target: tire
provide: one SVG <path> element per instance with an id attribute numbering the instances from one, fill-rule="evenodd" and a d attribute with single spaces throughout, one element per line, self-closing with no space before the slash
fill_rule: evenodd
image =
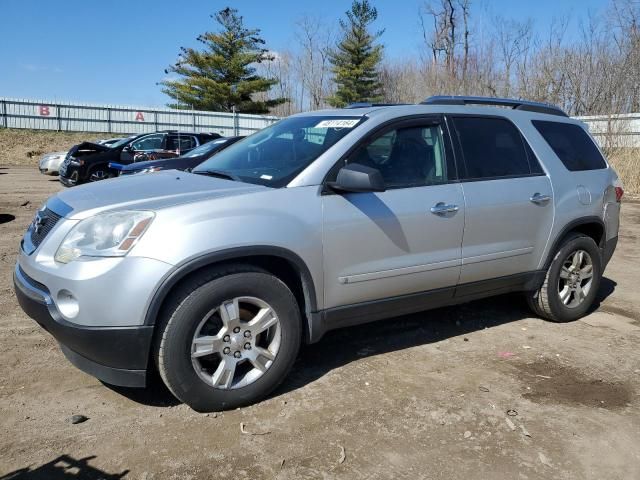
<path id="1" fill-rule="evenodd" d="M 302 331 L 300 311 L 294 296 L 287 286 L 274 276 L 256 267 L 237 265 L 211 270 L 189 280 L 174 292 L 162 314 L 156 331 L 155 360 L 162 380 L 177 398 L 199 412 L 219 411 L 252 404 L 268 395 L 282 382 L 292 367 L 300 348 Z M 249 338 L 245 338 L 250 324 L 242 319 L 242 331 L 226 330 L 227 325 L 238 325 L 233 314 L 227 314 L 227 323 L 223 322 L 222 307 L 225 301 L 225 310 L 241 312 L 236 317 L 256 315 L 253 320 L 258 318 L 258 312 L 273 311 L 278 322 L 261 333 L 257 332 Z M 196 351 L 203 345 L 196 345 L 194 338 L 202 340 L 216 338 L 215 343 L 204 345 L 202 350 L 215 352 L 192 359 L 192 351 Z M 221 366 L 236 365 L 229 376 L 230 368 Z M 259 352 L 267 353 L 272 357 L 260 356 Z M 234 304 L 231 299 L 241 299 Z M 223 347 L 231 352 L 223 353 Z M 238 353 L 242 358 L 232 357 Z"/>
<path id="2" fill-rule="evenodd" d="M 89 182 L 94 182 L 114 177 L 109 168 L 105 166 L 97 166 L 90 170 L 86 180 Z"/>
<path id="3" fill-rule="evenodd" d="M 562 243 L 555 255 L 547 271 L 543 284 L 538 290 L 526 293 L 527 303 L 534 313 L 541 317 L 554 322 L 569 322 L 582 317 L 587 313 L 596 298 L 602 274 L 602 261 L 599 248 L 593 239 L 582 234 L 576 233 L 568 236 Z M 591 265 L 591 282 L 586 289 L 588 278 L 583 278 L 579 280 L 572 276 L 574 271 L 587 271 L 586 262 L 586 256 L 582 255 L 584 268 L 570 271 L 575 268 L 570 260 L 574 260 L 577 252 L 587 252 Z M 587 293 L 581 295 L 571 288 L 571 281 L 575 285 L 580 285 L 580 290 Z M 580 301 L 575 300 L 582 297 Z"/>

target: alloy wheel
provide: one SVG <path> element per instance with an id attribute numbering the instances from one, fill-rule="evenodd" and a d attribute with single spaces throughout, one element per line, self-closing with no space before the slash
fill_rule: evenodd
<path id="1" fill-rule="evenodd" d="M 561 301 L 567 308 L 574 308 L 582 304 L 592 288 L 593 280 L 593 262 L 589 253 L 584 250 L 580 249 L 569 254 L 563 263 L 558 280 L 558 294 Z"/>
<path id="2" fill-rule="evenodd" d="M 273 363 L 280 347 L 282 333 L 279 319 L 274 309 L 264 301 L 255 297 L 237 297 L 223 302 L 204 317 L 196 329 L 192 340 L 191 357 L 193 368 L 201 379 L 215 388 L 224 389 L 234 389 L 246 386 L 261 378 Z"/>

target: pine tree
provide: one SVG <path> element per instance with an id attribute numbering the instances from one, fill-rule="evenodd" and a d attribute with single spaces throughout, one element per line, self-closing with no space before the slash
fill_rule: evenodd
<path id="1" fill-rule="evenodd" d="M 381 86 L 377 69 L 378 65 L 382 58 L 383 46 L 375 43 L 385 30 L 369 33 L 369 25 L 377 19 L 377 9 L 370 4 L 368 0 L 354 0 L 350 10 L 346 12 L 347 20 L 340 20 L 340 25 L 342 32 L 342 38 L 337 47 L 331 54 L 330 58 L 337 88 L 335 94 L 328 100 L 331 105 L 341 107 L 354 102 L 372 102 L 377 101 L 381 98 L 380 91 Z"/>
<path id="2" fill-rule="evenodd" d="M 236 9 L 227 7 L 212 16 L 221 27 L 219 32 L 206 32 L 196 39 L 206 46 L 203 50 L 182 47 L 177 63 L 168 68 L 165 72 L 178 74 L 181 78 L 174 80 L 166 80 L 159 83 L 165 87 L 162 91 L 178 103 L 168 105 L 175 108 L 192 108 L 198 110 L 223 111 L 230 112 L 235 105 L 235 111 L 249 113 L 267 113 L 271 107 L 283 103 L 288 99 L 280 98 L 259 101 L 253 99 L 253 94 L 267 92 L 278 80 L 257 75 L 255 65 L 267 61 L 272 61 L 273 57 L 264 46 L 265 42 L 260 36 L 260 29 L 247 29 Z"/>

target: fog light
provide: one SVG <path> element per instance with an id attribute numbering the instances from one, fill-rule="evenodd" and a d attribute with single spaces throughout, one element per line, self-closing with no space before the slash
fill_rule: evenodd
<path id="1" fill-rule="evenodd" d="M 77 300 L 72 293 L 67 290 L 61 290 L 58 294 L 56 303 L 59 310 L 65 318 L 72 318 L 76 317 L 79 311 L 79 305 Z"/>

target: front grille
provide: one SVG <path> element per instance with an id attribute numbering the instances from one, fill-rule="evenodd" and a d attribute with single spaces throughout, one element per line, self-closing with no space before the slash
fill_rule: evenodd
<path id="1" fill-rule="evenodd" d="M 29 233 L 31 242 L 36 249 L 62 217 L 46 207 L 43 211 L 39 211 L 33 221 L 29 228 Z"/>
<path id="2" fill-rule="evenodd" d="M 70 164 L 70 157 L 68 154 L 65 159 L 60 166 L 59 170 L 59 174 L 63 176 L 65 175 L 68 168 Z"/>

